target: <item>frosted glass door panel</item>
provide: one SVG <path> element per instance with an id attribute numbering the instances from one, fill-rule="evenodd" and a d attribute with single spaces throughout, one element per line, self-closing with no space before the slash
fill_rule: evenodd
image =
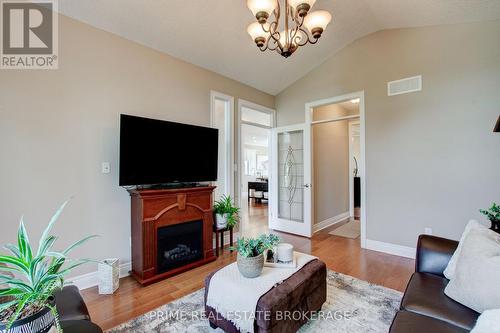
<path id="1" fill-rule="evenodd" d="M 278 199 L 279 203 L 278 210 L 278 217 L 284 219 L 291 220 L 297 222 L 304 222 L 304 186 L 304 166 L 303 162 L 304 158 L 304 152 L 303 141 L 304 143 L 303 131 L 292 131 L 288 132 L 278 133 L 278 182 L 279 186 Z"/>

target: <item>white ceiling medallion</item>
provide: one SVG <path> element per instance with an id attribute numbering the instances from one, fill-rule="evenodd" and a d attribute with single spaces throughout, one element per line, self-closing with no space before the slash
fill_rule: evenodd
<path id="1" fill-rule="evenodd" d="M 247 5 L 258 21 L 249 25 L 247 30 L 259 49 L 263 51 L 269 50 L 276 51 L 281 55 L 286 58 L 292 55 L 298 48 L 307 44 L 316 44 L 332 18 L 331 14 L 328 11 L 320 10 L 309 12 L 316 0 L 247 0 Z M 284 16 L 281 23 L 280 18 L 283 13 Z M 280 27 L 280 23 L 284 24 L 284 27 Z"/>

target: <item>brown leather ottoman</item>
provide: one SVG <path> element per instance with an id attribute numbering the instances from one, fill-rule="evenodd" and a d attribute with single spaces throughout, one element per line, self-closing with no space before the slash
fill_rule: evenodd
<path id="1" fill-rule="evenodd" d="M 295 332 L 310 318 L 312 313 L 320 310 L 323 304 L 326 300 L 327 287 L 326 282 L 326 266 L 322 261 L 315 259 L 307 264 L 289 278 L 282 283 L 270 290 L 259 299 L 256 310 L 256 318 L 254 322 L 254 333 L 270 333 Z M 219 327 L 226 332 L 240 332 L 233 323 L 226 319 L 212 308 L 206 305 L 209 285 L 211 279 L 216 271 L 208 275 L 205 280 L 205 310 L 211 326 L 213 328 Z M 286 317 L 286 313 L 292 314 Z"/>

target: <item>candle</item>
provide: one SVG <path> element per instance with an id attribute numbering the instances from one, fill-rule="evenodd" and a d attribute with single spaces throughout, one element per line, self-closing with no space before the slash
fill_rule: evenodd
<path id="1" fill-rule="evenodd" d="M 277 249 L 278 260 L 282 262 L 289 262 L 293 261 L 293 245 L 286 243 L 282 243 L 278 244 Z"/>

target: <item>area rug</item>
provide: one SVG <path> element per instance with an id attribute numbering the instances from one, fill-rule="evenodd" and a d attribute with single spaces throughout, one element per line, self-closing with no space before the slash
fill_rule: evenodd
<path id="1" fill-rule="evenodd" d="M 387 332 L 399 306 L 402 296 L 400 292 L 363 281 L 349 276 L 334 272 L 329 270 L 327 277 L 327 301 L 323 306 L 322 313 L 302 327 L 299 332 L 303 333 L 318 332 L 361 333 L 383 333 Z M 204 289 L 195 292 L 108 331 L 108 333 L 148 333 L 213 332 L 222 333 L 220 329 L 215 330 L 211 329 L 207 319 L 203 317 L 203 311 Z"/>
<path id="2" fill-rule="evenodd" d="M 354 239 L 359 237 L 360 235 L 360 221 L 358 220 L 352 220 L 347 223 L 329 232 L 330 235 L 333 235 L 348 238 Z"/>

